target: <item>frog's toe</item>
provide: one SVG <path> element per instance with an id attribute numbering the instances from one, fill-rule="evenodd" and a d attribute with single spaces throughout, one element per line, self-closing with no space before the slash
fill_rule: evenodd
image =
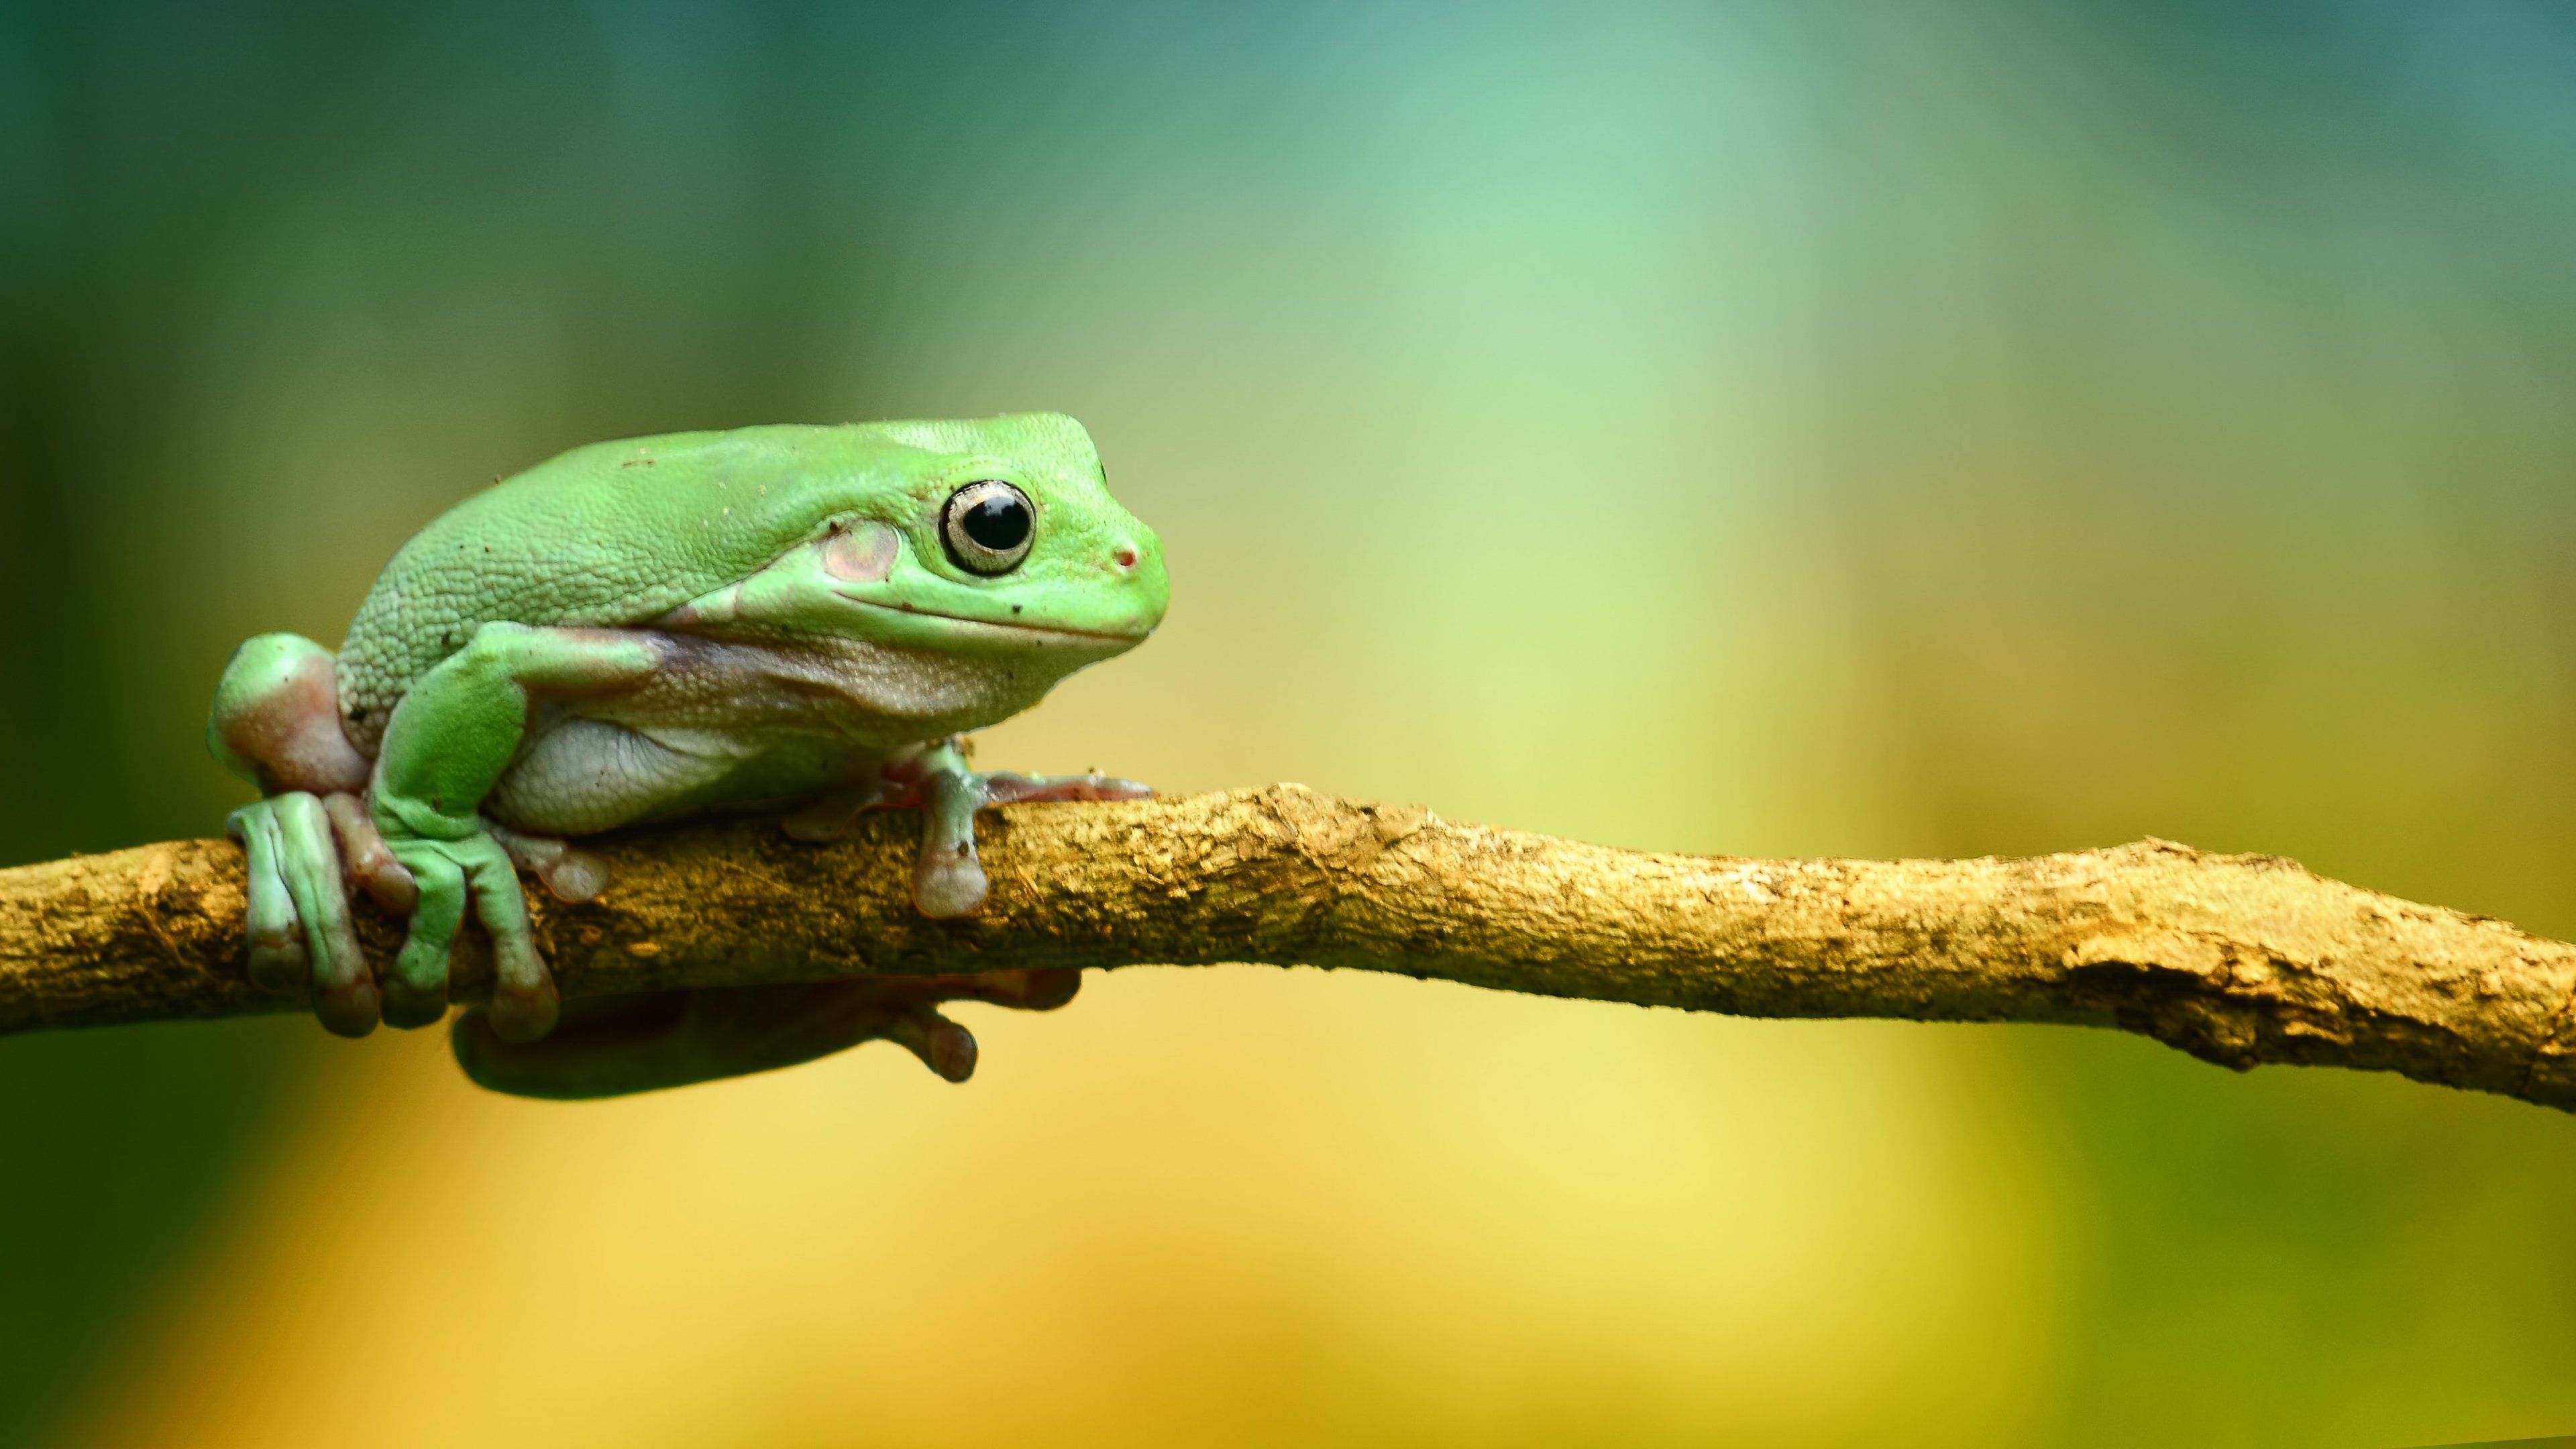
<path id="1" fill-rule="evenodd" d="M 1059 1009 L 1074 999 L 1081 987 L 1082 971 L 1076 968 L 1034 968 L 1001 970 L 930 978 L 945 999 L 970 999 L 1026 1010 L 1046 1011 Z"/>
<path id="2" fill-rule="evenodd" d="M 868 1035 L 900 1044 L 937 1075 L 950 1082 L 964 1082 L 973 1075 L 979 1060 L 979 1047 L 972 1033 L 937 1010 L 938 1004 L 966 999 L 1027 1010 L 1053 1010 L 1068 1004 L 1079 991 L 1081 976 L 1079 969 L 1004 970 L 925 977 L 872 977 L 831 984 L 841 995 L 841 1010 L 870 1027 Z"/>
<path id="3" fill-rule="evenodd" d="M 921 1004 L 890 1017 L 881 1029 L 882 1035 L 907 1049 L 936 1074 L 951 1083 L 961 1083 L 973 1076 L 980 1050 L 971 1033 L 930 1006 Z"/>
<path id="4" fill-rule="evenodd" d="M 302 925 L 284 878 L 280 860 L 283 850 L 271 802 L 264 800 L 236 811 L 226 820 L 227 834 L 244 847 L 246 879 L 245 913 L 248 941 L 248 973 L 255 984 L 272 993 L 287 994 L 303 992 L 310 977 Z"/>
<path id="5" fill-rule="evenodd" d="M 539 871 L 540 878 L 556 898 L 568 904 L 577 904 L 594 899 L 606 890 L 611 872 L 605 858 L 582 848 L 566 845 L 560 857 Z"/>
<path id="6" fill-rule="evenodd" d="M 536 876 L 557 899 L 573 905 L 592 900 L 605 891 L 610 880 L 610 869 L 604 857 L 559 838 L 525 834 L 487 822 L 486 830 L 505 849 L 515 867 Z"/>
<path id="7" fill-rule="evenodd" d="M 415 840 L 391 847 L 415 884 L 417 899 L 405 940 L 392 970 L 380 984 L 382 1018 L 389 1024 L 406 1030 L 428 1025 L 445 1017 L 448 1005 L 448 956 L 468 899 L 463 868 L 443 850 L 444 842 Z"/>
<path id="8" fill-rule="evenodd" d="M 379 1002 L 373 978 L 355 934 L 335 830 L 322 801 L 310 794 L 298 792 L 274 797 L 275 815 L 284 845 L 285 879 L 305 926 L 307 952 L 312 968 L 312 989 L 315 1012 L 327 1029 L 345 1036 L 364 1036 L 377 1025 Z"/>
<path id="9" fill-rule="evenodd" d="M 443 980 L 434 986 L 426 986 L 396 976 L 379 982 L 381 1020 L 387 1024 L 407 1031 L 436 1023 L 446 1016 L 449 1003 Z"/>
<path id="10" fill-rule="evenodd" d="M 1054 776 L 1031 776 L 1008 772 L 991 772 L 982 776 L 990 804 L 1149 800 L 1155 797 L 1151 787 L 1138 782 L 1094 772 L 1078 775 Z"/>
<path id="11" fill-rule="evenodd" d="M 323 1024 L 338 1035 L 365 1035 L 378 1021 L 376 988 L 352 924 L 337 841 L 323 802 L 307 792 L 287 792 L 245 807 L 228 820 L 227 830 L 244 843 L 249 896 L 246 913 L 250 942 L 250 973 L 258 985 L 283 994 L 309 995 Z"/>
<path id="12" fill-rule="evenodd" d="M 502 1041 L 518 1044 L 538 1041 L 550 1034 L 559 1023 L 561 1002 L 550 979 L 533 986 L 497 986 L 484 1012 L 495 1035 Z"/>
<path id="13" fill-rule="evenodd" d="M 914 901 L 923 914 L 934 919 L 956 919 L 980 910 L 990 885 L 975 851 L 975 814 L 990 804 L 1151 799 L 1151 789 L 1135 782 L 1095 773 L 1069 776 L 1030 776 L 1007 772 L 978 772 L 967 769 L 962 738 L 953 738 L 927 750 L 907 768 L 916 785 L 925 823 L 914 875 Z"/>
<path id="14" fill-rule="evenodd" d="M 426 1025 L 443 1017 L 448 1004 L 449 952 L 470 903 L 492 941 L 495 983 L 488 1015 L 493 1028 L 511 1041 L 531 1041 L 551 1031 L 560 1008 L 557 989 L 534 943 L 532 926 L 510 854 L 494 837 L 481 832 L 454 840 L 408 838 L 390 847 L 415 882 L 419 895 L 408 938 L 384 987 L 385 1019 L 399 1026 Z"/>
<path id="15" fill-rule="evenodd" d="M 1095 773 L 1072 776 L 1028 776 L 1008 772 L 931 774 L 923 783 L 925 827 L 915 869 L 913 894 L 917 909 L 932 919 L 959 919 L 977 913 L 987 897 L 990 883 L 976 852 L 973 815 L 985 805 L 1026 803 L 1151 799 L 1153 792 L 1143 784 Z"/>
<path id="16" fill-rule="evenodd" d="M 526 952 L 530 961 L 518 969 L 503 972 L 483 1012 L 499 1039 L 516 1044 L 534 1042 L 547 1037 L 557 1026 L 562 1008 L 558 988 L 531 945 Z"/>
<path id="17" fill-rule="evenodd" d="M 342 791 L 323 797 L 323 805 L 334 831 L 348 875 L 388 913 L 408 916 L 417 906 L 418 891 L 410 875 L 390 851 L 360 797 Z"/>
<path id="18" fill-rule="evenodd" d="M 912 893 L 918 911 L 932 919 L 959 919 L 976 913 L 988 895 L 989 882 L 976 853 L 970 836 L 962 840 L 926 840 L 917 860 Z"/>
<path id="19" fill-rule="evenodd" d="M 475 852 L 465 866 L 478 916 L 494 944 L 495 985 L 487 1013 L 493 1028 L 506 1041 L 531 1042 L 546 1036 L 556 1025 L 560 1009 L 560 994 L 533 940 L 533 928 L 513 862 L 497 840 L 486 851 Z M 598 865 L 604 886 L 604 861 Z"/>

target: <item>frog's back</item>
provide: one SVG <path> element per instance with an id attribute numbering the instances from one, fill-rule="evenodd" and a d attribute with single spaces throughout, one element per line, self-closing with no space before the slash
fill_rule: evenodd
<path id="1" fill-rule="evenodd" d="M 393 705 L 413 682 L 492 621 L 549 626 L 619 627 L 641 623 L 766 565 L 805 538 L 820 517 L 884 487 L 898 454 L 913 452 L 881 425 L 779 425 L 613 441 L 576 448 L 468 498 L 410 539 L 380 575 L 353 622 L 337 662 L 343 725 L 353 743 L 372 756 Z"/>

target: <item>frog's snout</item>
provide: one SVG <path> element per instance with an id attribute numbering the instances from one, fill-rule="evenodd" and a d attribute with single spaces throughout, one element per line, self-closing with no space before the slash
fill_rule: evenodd
<path id="1" fill-rule="evenodd" d="M 1136 615 L 1133 632 L 1140 638 L 1160 624 L 1168 606 L 1169 586 L 1158 541 L 1150 531 L 1141 530 L 1112 536 L 1101 566 L 1111 575 L 1116 591 L 1128 601 Z"/>

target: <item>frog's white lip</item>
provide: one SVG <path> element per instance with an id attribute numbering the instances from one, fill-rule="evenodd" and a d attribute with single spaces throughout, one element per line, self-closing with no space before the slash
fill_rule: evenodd
<path id="1" fill-rule="evenodd" d="M 921 609 L 906 605 L 890 605 L 839 593 L 845 601 L 892 614 L 915 618 L 940 620 L 972 630 L 991 630 L 1006 635 L 1096 644 L 1107 642 L 1129 647 L 1142 641 L 1149 632 L 1123 633 L 1075 629 L 1061 626 L 1008 622 L 962 616 Z"/>

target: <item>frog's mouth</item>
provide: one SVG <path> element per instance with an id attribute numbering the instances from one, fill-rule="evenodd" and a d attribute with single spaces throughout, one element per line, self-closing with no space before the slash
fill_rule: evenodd
<path id="1" fill-rule="evenodd" d="M 839 597 L 849 603 L 887 614 L 924 620 L 934 620 L 957 627 L 971 637 L 982 634 L 1000 641 L 1056 643 L 1096 648 L 1105 645 L 1127 648 L 1143 641 L 1151 631 L 1117 632 L 1075 628 L 1058 624 L 999 620 L 932 611 L 907 604 L 887 604 L 839 593 Z"/>

